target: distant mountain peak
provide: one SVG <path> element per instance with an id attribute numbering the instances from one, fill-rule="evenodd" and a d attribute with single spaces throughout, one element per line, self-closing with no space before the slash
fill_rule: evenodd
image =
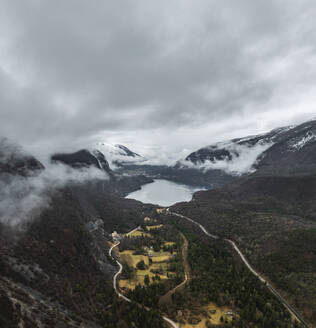
<path id="1" fill-rule="evenodd" d="M 199 149 L 187 156 L 184 160 L 180 161 L 180 165 L 187 167 L 208 171 L 213 170 L 220 170 L 228 174 L 235 176 L 244 175 L 256 172 L 259 174 L 274 174 L 274 171 L 283 174 L 302 173 L 316 170 L 316 120 L 313 119 L 299 125 L 294 125 L 277 128 L 262 134 L 229 140 L 215 143 Z"/>
<path id="2" fill-rule="evenodd" d="M 117 144 L 114 146 L 122 150 L 126 155 L 126 156 L 137 157 L 141 157 L 140 155 L 132 151 L 125 146 L 123 145 Z"/>
<path id="3" fill-rule="evenodd" d="M 111 144 L 103 142 L 99 142 L 89 147 L 93 150 L 97 150 L 103 154 L 109 163 L 111 169 L 115 169 L 119 167 L 124 166 L 124 164 L 138 164 L 144 162 L 145 158 L 123 145 L 119 144 Z"/>

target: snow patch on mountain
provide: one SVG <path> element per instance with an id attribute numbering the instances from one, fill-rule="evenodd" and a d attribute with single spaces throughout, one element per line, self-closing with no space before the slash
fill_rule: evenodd
<path id="1" fill-rule="evenodd" d="M 292 151 L 296 151 L 301 149 L 307 145 L 307 144 L 316 140 L 316 136 L 313 132 L 309 131 L 302 137 L 293 139 L 289 143 L 289 150 Z"/>
<path id="2" fill-rule="evenodd" d="M 92 151 L 92 155 L 94 156 L 98 163 L 100 169 L 104 168 L 103 167 L 98 157 L 97 156 L 96 152 L 98 151 L 96 150 L 94 151 Z"/>
<path id="3" fill-rule="evenodd" d="M 111 169 L 114 170 L 118 168 L 122 164 L 139 164 L 145 161 L 145 158 L 138 154 L 132 151 L 126 147 L 118 144 L 114 145 L 102 142 L 98 142 L 90 147 L 94 152 L 96 150 L 101 152 L 109 163 Z"/>
<path id="4" fill-rule="evenodd" d="M 221 170 L 231 175 L 235 176 L 239 176 L 256 171 L 255 165 L 256 165 L 259 159 L 265 151 L 273 145 L 273 142 L 265 142 L 261 141 L 254 145 L 249 145 L 245 144 L 241 145 L 237 143 L 231 142 L 222 142 L 212 146 L 211 145 L 212 149 L 224 149 L 230 152 L 231 157 L 225 157 L 224 159 L 214 160 L 206 160 L 202 162 L 201 161 L 196 164 L 186 160 L 182 161 L 182 165 L 193 168 L 201 169 L 205 171 L 212 170 Z"/>

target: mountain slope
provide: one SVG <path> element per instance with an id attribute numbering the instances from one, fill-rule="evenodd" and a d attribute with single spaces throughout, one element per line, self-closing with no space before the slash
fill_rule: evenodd
<path id="1" fill-rule="evenodd" d="M 273 146 L 263 153 L 261 158 L 259 158 L 257 169 L 258 174 L 272 175 L 270 174 L 284 175 L 288 174 L 303 175 L 314 173 L 316 172 L 316 120 L 313 120 L 292 128 L 284 133 L 281 138 L 278 139 Z"/>
<path id="2" fill-rule="evenodd" d="M 220 170 L 232 176 L 238 176 L 247 175 L 255 172 L 258 174 L 303 174 L 315 172 L 316 168 L 316 120 L 312 120 L 296 126 L 292 126 L 275 129 L 267 133 L 255 136 L 240 138 L 214 144 L 200 149 L 190 154 L 182 161 L 177 165 L 180 167 L 189 167 L 201 170 L 205 172 Z"/>
<path id="3" fill-rule="evenodd" d="M 113 307 L 114 299 L 112 276 L 117 269 L 108 256 L 110 233 L 114 230 L 127 231 L 139 225 L 147 211 L 151 211 L 151 207 L 145 207 L 139 202 L 120 198 L 121 190 L 127 187 L 114 180 L 105 185 L 108 180 L 91 179 L 85 180 L 71 181 L 55 186 L 48 181 L 47 188 L 40 189 L 40 198 L 36 188 L 42 188 L 42 183 L 33 183 L 31 189 L 26 188 L 31 195 L 31 202 L 45 202 L 36 212 L 32 211 L 20 222 L 12 223 L 0 220 L 0 303 L 8 312 L 0 314 L 0 327 L 20 326 L 27 327 L 85 327 L 89 328 L 114 327 L 119 320 L 124 323 L 125 317 L 130 311 L 129 305 L 119 304 Z M 34 176 L 37 172 L 37 165 L 32 172 L 32 166 L 28 167 L 27 176 L 20 176 L 20 166 L 14 167 L 10 162 L 11 156 L 6 156 L 0 174 L 0 181 L 4 180 L 5 188 L 15 188 L 16 184 L 27 185 L 34 180 Z M 74 164 L 75 169 L 82 173 L 82 167 L 90 166 L 97 167 L 98 162 L 85 152 L 80 152 L 72 156 L 61 157 L 70 164 Z M 6 202 L 9 204 L 17 202 L 26 205 L 24 194 L 18 193 L 6 193 Z M 26 159 L 22 153 L 18 154 L 19 159 L 27 163 Z M 9 197 L 22 197 L 22 199 L 13 199 L 9 201 Z M 10 165 L 10 174 L 6 171 Z M 3 147 L 0 151 L 7 153 Z"/>
<path id="4" fill-rule="evenodd" d="M 106 158 L 109 162 L 110 166 L 113 170 L 122 167 L 127 164 L 141 164 L 146 159 L 138 154 L 132 151 L 125 146 L 119 144 L 113 145 L 102 142 L 100 142 L 91 146 L 92 151 L 96 150 L 102 153 Z"/>
<path id="5" fill-rule="evenodd" d="M 106 159 L 103 154 L 96 150 L 92 152 L 86 149 L 82 149 L 78 151 L 73 153 L 61 153 L 55 154 L 50 157 L 53 162 L 61 162 L 74 168 L 80 168 L 93 166 L 108 173 L 112 172 L 111 171 L 109 165 Z"/>
<path id="6" fill-rule="evenodd" d="M 279 176 L 296 175 L 307 175 L 316 173 L 316 120 L 312 120 L 296 126 L 289 126 L 275 129 L 267 133 L 224 141 L 204 147 L 190 154 L 185 159 L 179 160 L 174 166 L 160 165 L 150 165 L 145 162 L 133 163 L 126 163 L 120 168 L 119 172 L 131 175 L 143 174 L 153 179 L 165 179 L 181 183 L 207 188 L 216 188 L 237 180 L 241 177 L 249 176 L 253 174 L 262 176 L 269 175 Z"/>
<path id="7" fill-rule="evenodd" d="M 35 158 L 31 155 L 27 153 L 18 145 L 10 141 L 6 138 L 0 138 L 0 173 L 4 174 L 5 173 L 9 174 L 12 173 L 20 175 L 25 176 L 33 172 L 42 170 L 44 167 L 42 163 L 41 163 Z"/>
<path id="8" fill-rule="evenodd" d="M 242 250 L 252 265 L 267 278 L 296 309 L 311 323 L 316 324 L 316 282 L 315 278 L 316 268 L 316 254 L 314 245 L 316 241 L 316 177 L 311 175 L 267 176 L 251 175 L 220 188 L 207 191 L 197 192 L 191 202 L 175 204 L 171 209 L 176 212 L 189 216 L 204 225 L 210 232 L 235 241 Z"/>
<path id="9" fill-rule="evenodd" d="M 83 149 L 73 153 L 63 153 L 52 155 L 51 159 L 53 163 L 60 162 L 67 165 L 77 169 L 86 168 L 92 167 L 97 168 L 106 173 L 108 178 L 101 183 L 102 187 L 102 191 L 106 191 L 108 193 L 112 193 L 119 196 L 125 196 L 129 193 L 136 190 L 140 189 L 142 185 L 153 182 L 153 180 L 141 173 L 139 174 L 133 174 L 129 175 L 124 172 L 115 171 L 111 169 L 109 163 L 105 157 L 103 153 L 96 149 L 92 150 Z"/>

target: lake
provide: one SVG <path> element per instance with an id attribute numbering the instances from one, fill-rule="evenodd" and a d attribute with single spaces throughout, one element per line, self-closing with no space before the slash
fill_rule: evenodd
<path id="1" fill-rule="evenodd" d="M 162 206 L 169 206 L 177 202 L 186 201 L 191 201 L 193 193 L 199 190 L 203 190 L 204 188 L 193 187 L 162 179 L 156 179 L 153 183 L 147 184 L 141 187 L 141 189 L 133 192 L 127 195 L 126 198 L 133 199 L 140 201 L 144 203 L 149 203 L 156 204 Z"/>

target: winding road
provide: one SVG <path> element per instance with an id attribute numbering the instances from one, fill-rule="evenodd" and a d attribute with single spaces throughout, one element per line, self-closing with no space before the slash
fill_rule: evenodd
<path id="1" fill-rule="evenodd" d="M 113 244 L 109 250 L 109 256 L 116 262 L 119 267 L 119 269 L 115 274 L 113 278 L 113 287 L 116 293 L 119 297 L 123 299 L 127 302 L 131 303 L 132 301 L 121 293 L 120 293 L 118 288 L 117 285 L 117 280 L 118 276 L 122 273 L 123 267 L 121 263 L 116 259 L 113 257 L 112 253 L 113 249 L 119 245 L 121 243 L 118 241 L 114 245 Z M 162 316 L 163 320 L 167 322 L 171 327 L 175 328 L 179 328 L 178 324 L 173 321 L 165 316 Z M 136 230 L 140 227 L 138 227 L 131 231 L 134 231 Z M 149 308 L 145 308 L 148 310 L 149 310 Z"/>
<path id="2" fill-rule="evenodd" d="M 181 283 L 170 290 L 164 295 L 160 298 L 159 303 L 160 305 L 166 303 L 170 302 L 172 295 L 179 289 L 180 289 L 187 283 L 191 280 L 191 272 L 189 264 L 187 259 L 188 247 L 188 242 L 185 236 L 180 232 L 184 242 L 182 249 L 182 255 L 184 266 L 185 275 L 184 279 Z"/>
<path id="3" fill-rule="evenodd" d="M 116 273 L 113 278 L 113 287 L 118 296 L 125 300 L 125 301 L 130 302 L 132 301 L 126 297 L 122 294 L 120 293 L 117 287 L 117 277 L 121 274 L 123 267 L 121 263 L 112 256 L 112 250 L 120 244 L 119 240 L 117 243 L 112 246 L 109 250 L 109 254 L 112 259 L 114 259 L 119 267 L 119 269 Z"/>
<path id="4" fill-rule="evenodd" d="M 311 328 L 297 312 L 290 304 L 288 304 L 286 300 L 272 287 L 270 283 L 263 278 L 259 273 L 255 271 L 239 248 L 237 246 L 234 241 L 225 238 L 224 240 L 230 244 L 234 249 L 237 253 L 243 262 L 247 267 L 251 273 L 255 275 L 260 281 L 264 283 L 269 290 L 275 295 L 288 310 L 292 315 L 296 317 L 299 322 L 306 328 Z M 204 226 L 194 220 L 190 218 L 175 212 L 171 212 L 168 207 L 165 210 L 168 215 L 173 215 L 181 218 L 187 220 L 196 225 L 202 230 L 204 234 L 214 239 L 219 239 L 220 237 L 209 233 Z"/>

